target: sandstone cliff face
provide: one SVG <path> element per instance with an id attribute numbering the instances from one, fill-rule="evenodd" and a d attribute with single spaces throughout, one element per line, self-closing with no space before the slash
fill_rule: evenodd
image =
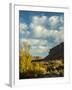
<path id="1" fill-rule="evenodd" d="M 61 60 L 59 59 L 64 60 L 64 42 L 56 46 L 51 49 L 50 50 L 49 55 L 42 59 L 32 60 L 32 62 L 47 61 L 52 60 Z"/>
<path id="2" fill-rule="evenodd" d="M 60 59 L 64 60 L 64 43 L 62 43 L 54 47 L 50 50 L 49 55 L 44 59 L 47 60 L 53 60 Z"/>

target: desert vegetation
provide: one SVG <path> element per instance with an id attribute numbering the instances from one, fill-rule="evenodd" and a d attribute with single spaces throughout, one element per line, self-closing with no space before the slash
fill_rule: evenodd
<path id="1" fill-rule="evenodd" d="M 63 60 L 50 60 L 46 62 L 43 61 L 39 62 L 31 62 L 32 60 L 32 55 L 30 53 L 30 46 L 26 44 L 24 44 L 24 48 L 21 48 L 19 54 L 20 52 L 19 59 L 19 77 L 20 79 L 33 78 L 39 78 L 46 77 L 44 78 L 51 77 L 63 77 L 64 75 L 64 64 Z"/>

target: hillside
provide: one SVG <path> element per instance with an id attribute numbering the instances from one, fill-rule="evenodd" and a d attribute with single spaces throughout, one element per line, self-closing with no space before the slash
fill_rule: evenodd
<path id="1" fill-rule="evenodd" d="M 37 58 L 32 59 L 32 62 L 45 61 L 54 60 L 58 60 L 56 59 L 60 60 L 60 59 L 64 60 L 64 42 L 62 42 L 62 43 L 56 46 L 51 49 L 50 50 L 49 55 L 44 58 L 39 58 L 35 59 Z"/>

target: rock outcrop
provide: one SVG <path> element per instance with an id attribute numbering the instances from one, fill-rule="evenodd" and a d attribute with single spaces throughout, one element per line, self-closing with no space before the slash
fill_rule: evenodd
<path id="1" fill-rule="evenodd" d="M 49 55 L 42 59 L 32 60 L 32 62 L 38 62 L 43 61 L 56 60 L 64 60 L 64 42 L 62 42 L 62 43 L 56 46 L 51 49 L 50 50 Z"/>
<path id="2" fill-rule="evenodd" d="M 56 46 L 51 49 L 48 56 L 44 58 L 46 59 L 44 60 L 55 60 L 60 59 L 64 60 L 64 43 L 62 43 Z"/>

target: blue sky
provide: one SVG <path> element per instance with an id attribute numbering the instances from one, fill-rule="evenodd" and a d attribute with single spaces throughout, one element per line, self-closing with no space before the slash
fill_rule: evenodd
<path id="1" fill-rule="evenodd" d="M 59 44 L 64 41 L 64 13 L 48 12 L 42 12 L 38 11 L 40 12 L 34 11 L 24 11 L 20 10 L 19 13 L 19 28 L 20 26 L 19 30 L 20 28 L 19 32 L 20 48 L 23 47 L 24 47 L 23 44 L 23 42 L 26 43 L 30 44 L 31 48 L 30 51 L 33 56 L 44 56 L 48 55 L 49 52 L 51 48 Z"/>

